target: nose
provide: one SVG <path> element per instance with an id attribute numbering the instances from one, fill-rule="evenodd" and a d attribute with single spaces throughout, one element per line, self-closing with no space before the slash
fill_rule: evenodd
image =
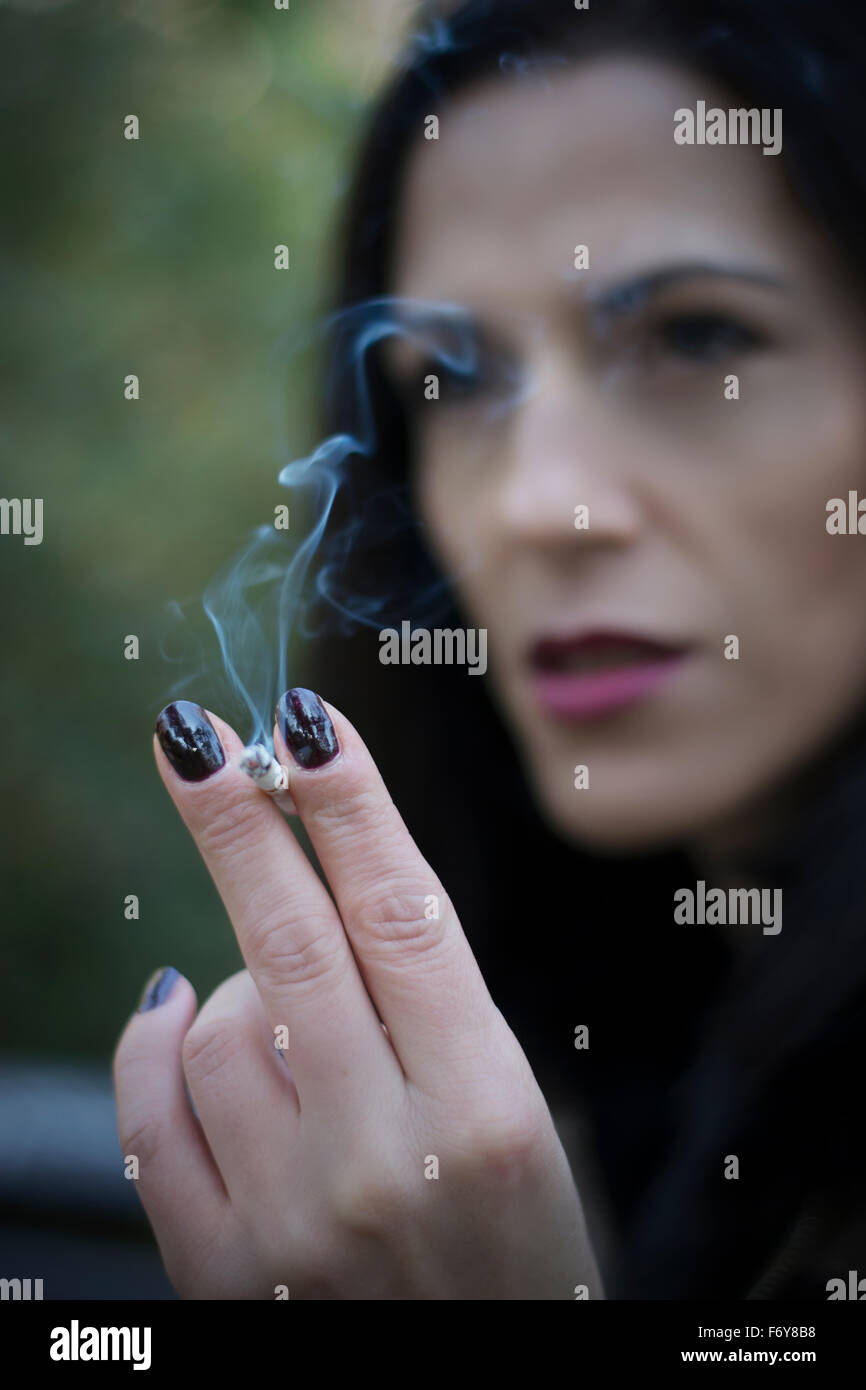
<path id="1" fill-rule="evenodd" d="M 624 545 L 634 541 L 642 530 L 642 510 L 626 455 L 635 448 L 635 442 L 592 381 L 576 367 L 558 360 L 541 363 L 535 370 L 522 400 L 513 408 L 501 441 L 504 453 L 493 472 L 496 495 L 494 502 L 499 526 L 512 544 Z"/>

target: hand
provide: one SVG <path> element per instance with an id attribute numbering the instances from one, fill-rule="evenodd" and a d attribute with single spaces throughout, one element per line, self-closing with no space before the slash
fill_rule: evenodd
<path id="1" fill-rule="evenodd" d="M 604 1297 L 568 1161 L 526 1057 L 491 997 L 443 887 L 414 844 L 357 732 L 337 710 L 301 690 L 283 698 L 290 752 L 278 717 L 275 754 L 290 767 L 290 792 L 334 895 L 328 894 L 280 811 L 236 766 L 242 743 L 229 725 L 185 701 L 161 715 L 174 765 L 154 740 L 159 773 L 211 872 L 232 922 L 247 968 L 224 982 L 197 1014 L 194 990 L 181 975 L 161 1005 L 131 1016 L 113 1059 L 122 1154 L 139 1157 L 138 1189 L 175 1290 L 184 1298 L 273 1299 L 284 1285 L 291 1299 L 573 1299 L 582 1284 L 592 1298 Z M 288 1029 L 288 1049 L 277 1051 L 281 1028 Z"/>

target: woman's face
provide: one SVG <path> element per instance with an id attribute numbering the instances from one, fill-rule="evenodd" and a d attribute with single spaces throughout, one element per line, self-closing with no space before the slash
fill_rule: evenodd
<path id="1" fill-rule="evenodd" d="M 677 108 L 744 105 L 676 66 L 620 58 L 477 87 L 441 112 L 439 140 L 419 140 L 408 171 L 393 292 L 463 306 L 477 364 L 461 375 L 424 356 L 411 338 L 389 344 L 390 368 L 404 388 L 434 371 L 441 381 L 438 401 L 414 385 L 418 503 L 434 552 L 459 589 L 471 624 L 488 629 L 488 672 L 548 820 L 568 837 L 604 850 L 720 840 L 761 815 L 785 777 L 816 752 L 860 702 L 866 685 L 866 536 L 827 534 L 827 501 L 862 487 L 866 457 L 866 342 L 852 296 L 834 281 L 829 247 L 791 202 L 778 158 L 749 145 L 679 145 L 673 140 Z M 588 268 L 575 268 L 575 247 L 588 247 Z M 576 767 L 588 768 L 588 789 L 575 789 Z"/>

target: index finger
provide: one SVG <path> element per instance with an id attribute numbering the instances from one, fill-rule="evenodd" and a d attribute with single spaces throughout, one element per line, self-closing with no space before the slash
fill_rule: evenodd
<path id="1" fill-rule="evenodd" d="M 281 761 L 289 768 L 289 789 L 329 883 L 365 982 L 408 1077 L 424 1087 L 442 1077 L 443 1063 L 478 1062 L 480 1038 L 500 1019 L 471 949 L 442 884 L 413 841 L 363 740 L 345 716 L 307 689 L 287 691 L 278 704 L 275 743 Z"/>

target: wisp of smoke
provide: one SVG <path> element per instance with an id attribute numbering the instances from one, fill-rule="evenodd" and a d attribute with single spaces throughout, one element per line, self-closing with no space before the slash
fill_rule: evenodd
<path id="1" fill-rule="evenodd" d="M 377 440 L 367 375 L 369 351 L 389 337 L 400 337 L 412 342 L 427 373 L 447 372 L 453 380 L 471 380 L 479 367 L 479 347 L 469 314 L 459 305 L 386 296 L 355 305 L 330 317 L 314 336 L 331 344 L 329 358 L 338 383 L 345 428 L 325 439 L 308 455 L 289 461 L 277 475 L 289 508 L 289 530 L 262 523 L 236 556 L 205 588 L 203 607 L 216 635 L 224 674 L 247 717 L 246 740 L 272 748 L 272 713 L 276 700 L 292 684 L 288 677 L 289 647 L 295 635 L 314 635 L 307 621 L 312 605 L 323 599 L 344 630 L 353 624 L 393 627 L 419 597 L 402 592 L 356 593 L 341 583 L 341 560 L 349 555 L 364 531 L 364 544 L 386 545 L 413 521 L 407 498 L 394 490 L 344 523 L 338 534 L 329 538 L 327 561 L 315 561 L 339 489 L 375 454 Z M 197 673 L 182 680 L 184 688 L 213 674 L 205 660 Z M 303 535 L 297 536 L 295 526 L 304 517 Z M 428 603 L 437 596 L 428 591 L 423 597 Z"/>

